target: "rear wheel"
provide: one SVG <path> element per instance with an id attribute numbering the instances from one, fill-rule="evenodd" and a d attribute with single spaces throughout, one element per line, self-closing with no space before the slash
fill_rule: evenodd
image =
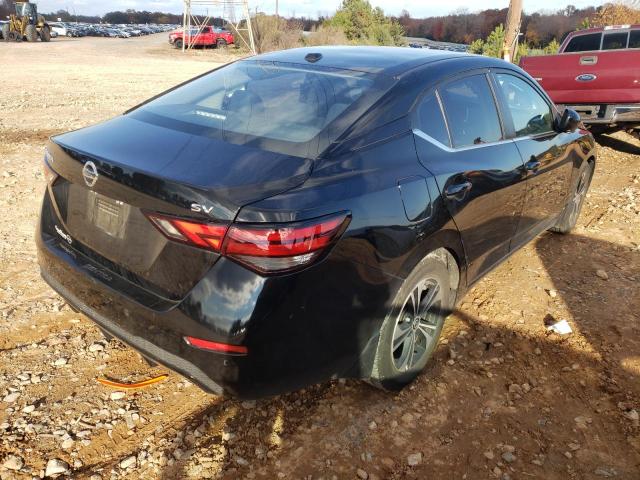
<path id="1" fill-rule="evenodd" d="M 49 27 L 45 25 L 46 26 L 43 26 L 40 32 L 40 37 L 43 42 L 49 42 L 51 38 L 51 32 Z"/>
<path id="2" fill-rule="evenodd" d="M 426 256 L 404 282 L 396 297 L 392 308 L 382 324 L 371 377 L 369 381 L 376 386 L 390 390 L 398 390 L 413 381 L 425 366 L 435 350 L 446 317 L 454 306 L 458 279 L 458 270 L 454 259 L 446 250 L 440 249 Z"/>
<path id="3" fill-rule="evenodd" d="M 183 41 L 181 39 L 177 39 L 174 43 L 175 48 L 180 49 L 182 49 L 183 45 Z"/>
<path id="4" fill-rule="evenodd" d="M 594 171 L 594 166 L 593 162 L 585 162 L 580 170 L 577 185 L 569 201 L 566 205 L 555 226 L 550 229 L 551 231 L 564 234 L 569 233 L 575 226 L 588 191 Z"/>
<path id="5" fill-rule="evenodd" d="M 2 27 L 2 35 L 5 42 L 9 42 L 11 40 L 10 37 L 10 29 L 8 24 L 4 24 Z"/>
<path id="6" fill-rule="evenodd" d="M 28 42 L 36 42 L 38 38 L 38 33 L 37 29 L 35 25 L 30 24 L 26 26 L 25 32 L 25 36 Z"/>

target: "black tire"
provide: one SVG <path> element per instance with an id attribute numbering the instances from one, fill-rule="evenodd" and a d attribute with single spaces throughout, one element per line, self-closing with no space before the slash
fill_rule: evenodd
<path id="1" fill-rule="evenodd" d="M 224 39 L 220 38 L 216 40 L 216 48 L 222 48 L 222 49 L 227 47 L 227 41 Z"/>
<path id="2" fill-rule="evenodd" d="M 177 39 L 174 43 L 175 48 L 180 49 L 182 49 L 183 45 L 183 41 L 181 39 Z"/>
<path id="3" fill-rule="evenodd" d="M 557 222 L 550 230 L 557 233 L 566 234 L 570 232 L 575 227 L 593 176 L 594 170 L 594 163 L 590 161 L 584 162 L 578 174 L 578 179 L 575 188 Z"/>
<path id="4" fill-rule="evenodd" d="M 382 324 L 375 354 L 371 376 L 368 380 L 373 385 L 386 390 L 399 390 L 414 380 L 423 369 L 435 350 L 445 319 L 454 307 L 459 278 L 458 268 L 455 260 L 449 252 L 443 249 L 438 249 L 425 257 L 414 269 L 404 282 L 394 299 L 393 306 Z"/>
<path id="5" fill-rule="evenodd" d="M 46 26 L 43 26 L 40 32 L 40 35 L 41 41 L 45 42 L 49 42 L 51 39 L 51 32 L 49 27 L 45 25 Z"/>
<path id="6" fill-rule="evenodd" d="M 38 39 L 38 33 L 37 29 L 35 25 L 30 24 L 26 26 L 25 33 L 26 40 L 29 42 L 36 42 Z"/>
<path id="7" fill-rule="evenodd" d="M 3 26 L 2 24 L 2 33 L 3 39 L 5 42 L 9 42 L 10 40 L 9 26 L 8 24 L 4 24 Z"/>

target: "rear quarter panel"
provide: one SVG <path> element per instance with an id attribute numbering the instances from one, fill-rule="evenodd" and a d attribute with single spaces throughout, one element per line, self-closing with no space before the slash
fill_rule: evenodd
<path id="1" fill-rule="evenodd" d="M 615 104 L 640 103 L 640 49 L 563 53 L 555 55 L 527 57 L 522 58 L 520 66 L 539 82 L 556 104 Z M 578 76 L 591 73 L 596 78 L 589 81 L 579 81 Z M 586 64 L 589 56 L 595 60 L 596 64 Z"/>

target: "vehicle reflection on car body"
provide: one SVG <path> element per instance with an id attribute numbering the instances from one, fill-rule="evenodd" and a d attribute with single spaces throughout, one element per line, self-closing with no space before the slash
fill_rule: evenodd
<path id="1" fill-rule="evenodd" d="M 149 358 L 190 378 L 206 390 L 248 398 L 277 393 L 337 377 L 362 378 L 383 388 L 398 389 L 415 378 L 433 353 L 446 316 L 469 287 L 518 248 L 544 230 L 569 231 L 575 224 L 595 166 L 594 142 L 573 111 L 558 112 L 541 88 L 518 67 L 490 58 L 441 51 L 364 47 L 324 47 L 281 51 L 253 57 L 210 72 L 102 124 L 51 138 L 45 157 L 47 183 L 37 237 L 39 259 L 44 279 L 74 307 Z"/>

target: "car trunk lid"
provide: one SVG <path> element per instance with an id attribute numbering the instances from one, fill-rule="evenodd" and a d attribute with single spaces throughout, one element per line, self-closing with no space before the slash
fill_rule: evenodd
<path id="1" fill-rule="evenodd" d="M 212 223 L 231 223 L 242 206 L 264 199 L 297 186 L 305 181 L 311 169 L 311 160 L 228 143 L 151 124 L 124 116 L 99 125 L 54 137 L 48 147 L 53 159 L 51 166 L 61 177 L 52 186 L 55 208 L 64 228 L 74 241 L 74 246 L 112 272 L 165 297 L 176 300 L 183 297 L 217 260 L 217 253 L 167 240 L 146 217 L 146 213 L 158 213 Z"/>

